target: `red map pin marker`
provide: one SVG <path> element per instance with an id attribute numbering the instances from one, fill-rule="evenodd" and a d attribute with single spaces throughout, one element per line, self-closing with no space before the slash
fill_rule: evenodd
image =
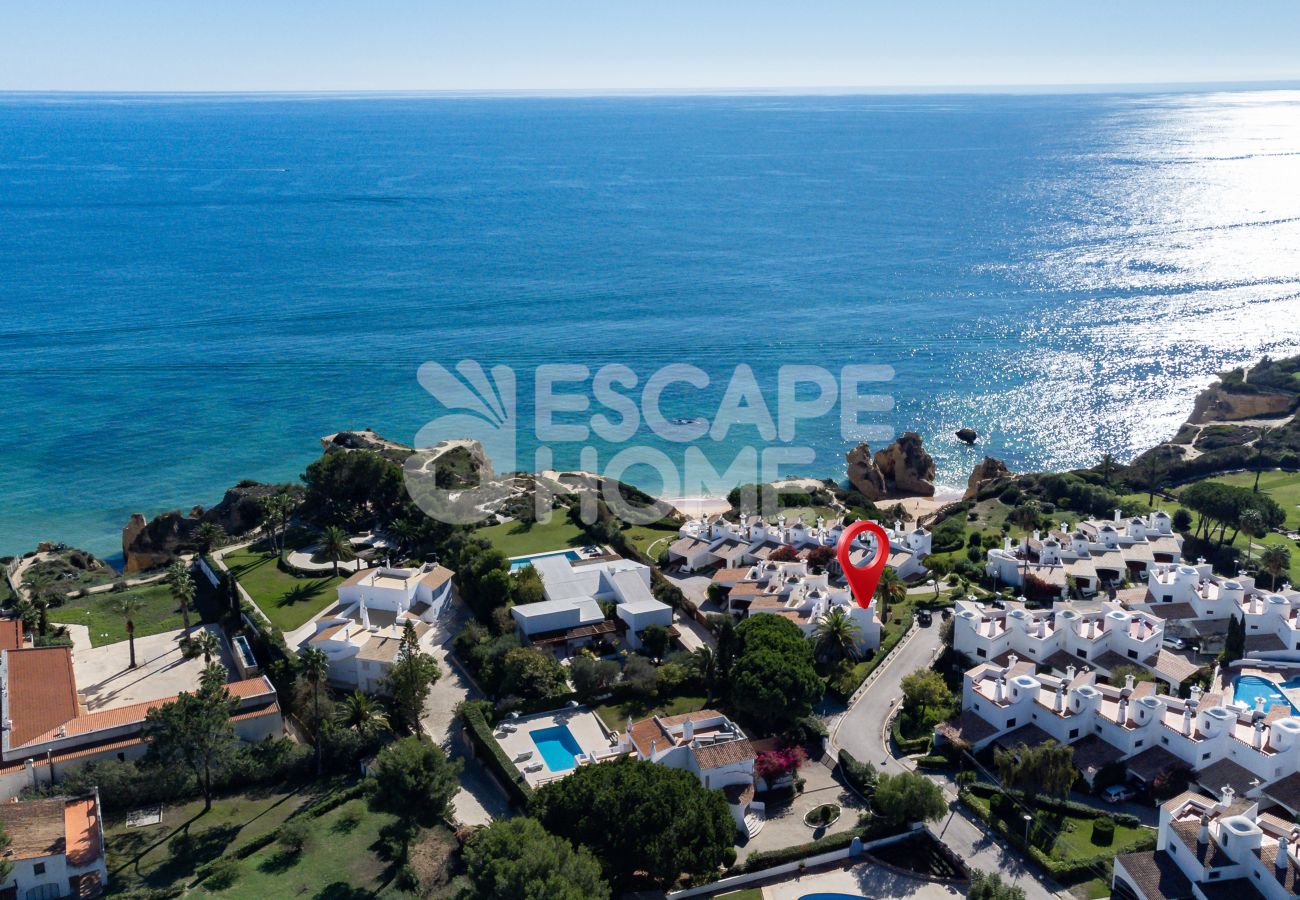
<path id="1" fill-rule="evenodd" d="M 844 529 L 837 544 L 837 559 L 858 605 L 865 609 L 869 608 L 873 600 L 875 591 L 888 558 L 889 540 L 883 528 L 874 522 L 866 520 L 858 520 Z M 853 565 L 850 558 L 853 541 L 861 534 L 869 530 L 876 538 L 877 545 L 874 557 L 866 566 L 858 567 Z"/>

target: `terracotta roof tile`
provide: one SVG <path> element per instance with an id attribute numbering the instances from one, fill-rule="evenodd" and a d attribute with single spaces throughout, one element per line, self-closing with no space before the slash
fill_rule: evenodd
<path id="1" fill-rule="evenodd" d="M 1193 896 L 1191 883 L 1168 853 L 1163 851 L 1149 851 L 1119 855 L 1116 859 L 1147 900 L 1182 900 Z"/>
<path id="2" fill-rule="evenodd" d="M 717 768 L 757 757 L 749 740 L 744 738 L 700 747 L 693 751 L 698 765 L 701 770 Z"/>
<path id="3" fill-rule="evenodd" d="M 96 802 L 92 797 L 67 800 L 64 809 L 64 820 L 66 851 L 69 865 L 75 867 L 86 866 L 98 858 L 100 849 L 100 832 L 101 822 Z"/>
<path id="4" fill-rule="evenodd" d="M 23 645 L 22 619 L 15 618 L 13 619 L 0 619 L 0 650 L 13 650 L 20 649 Z"/>
<path id="5" fill-rule="evenodd" d="M 0 819 L 11 842 L 7 852 L 11 859 L 31 859 L 62 854 L 66 848 L 65 801 L 62 797 L 40 800 L 0 804 Z"/>
<path id="6" fill-rule="evenodd" d="M 449 581 L 454 576 L 454 572 L 450 569 L 441 565 L 436 565 L 432 570 L 421 577 L 421 582 L 431 589 L 436 591 Z"/>
<path id="7" fill-rule="evenodd" d="M 8 674 L 9 717 L 12 723 L 9 739 L 10 748 L 19 747 L 75 718 L 79 710 L 70 648 L 66 647 L 20 649 L 4 651 Z"/>

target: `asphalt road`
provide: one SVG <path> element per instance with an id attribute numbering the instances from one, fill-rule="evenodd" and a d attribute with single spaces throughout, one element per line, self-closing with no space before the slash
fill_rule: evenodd
<path id="1" fill-rule="evenodd" d="M 916 629 L 909 639 L 884 666 L 857 704 L 844 713 L 835 726 L 832 736 L 832 749 L 846 749 L 859 760 L 873 764 L 878 772 L 896 774 L 913 769 L 893 756 L 883 729 L 901 696 L 901 679 L 913 671 L 930 667 L 940 647 L 938 621 L 931 627 Z M 943 820 L 931 824 L 933 831 L 954 851 L 974 868 L 999 873 L 1022 888 L 1030 900 L 1042 900 L 1056 896 L 1056 892 L 1033 872 L 1018 853 L 1004 846 L 977 821 L 968 818 L 954 806 Z M 956 799 L 955 789 L 947 779 L 936 778 L 951 801 Z"/>

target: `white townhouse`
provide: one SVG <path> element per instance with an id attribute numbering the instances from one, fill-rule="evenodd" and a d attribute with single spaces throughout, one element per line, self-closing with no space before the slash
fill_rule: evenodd
<path id="1" fill-rule="evenodd" d="M 1130 675 L 1122 689 L 1096 682 L 1096 672 L 1069 667 L 1063 676 L 1035 674 L 1033 664 L 1011 655 L 1006 665 L 982 664 L 964 673 L 961 714 L 957 720 L 936 726 L 937 738 L 971 745 L 976 750 L 993 743 L 1007 748 L 1022 743 L 1033 746 L 1049 739 L 1076 746 L 1075 763 L 1089 780 L 1103 764 L 1123 761 L 1130 777 L 1149 784 L 1176 769 L 1188 769 L 1194 781 L 1214 791 L 1226 783 L 1242 794 L 1294 796 L 1300 761 L 1300 720 L 1287 704 L 1267 707 L 1262 697 L 1252 705 L 1225 702 L 1225 696 L 1193 687 L 1187 699 L 1157 692 L 1153 682 L 1134 684 Z"/>
<path id="2" fill-rule="evenodd" d="M 512 607 L 511 613 L 522 637 L 534 645 L 550 649 L 562 656 L 568 656 L 576 647 L 615 633 L 622 634 L 628 645 L 634 649 L 641 648 L 641 636 L 646 628 L 657 625 L 673 632 L 672 608 L 653 597 L 651 590 L 651 569 L 645 565 L 626 559 L 593 559 L 571 560 L 561 555 L 535 557 L 532 564 L 542 581 L 546 600 Z M 601 603 L 615 605 L 614 619 L 606 620 Z"/>
<path id="3" fill-rule="evenodd" d="M 880 647 L 881 623 L 874 601 L 866 610 L 858 606 L 849 590 L 831 586 L 827 572 L 804 562 L 774 562 L 769 560 L 742 570 L 722 570 L 717 574 L 722 580 L 716 582 L 729 587 L 727 599 L 728 611 L 743 618 L 757 613 L 771 613 L 792 621 L 807 635 L 811 635 L 823 617 L 836 607 L 841 608 L 859 628 L 858 651 L 864 653 Z"/>
<path id="4" fill-rule="evenodd" d="M 738 831 L 753 838 L 765 825 L 765 804 L 754 799 L 759 782 L 755 772 L 757 752 L 741 728 L 721 712 L 706 709 L 683 715 L 668 717 L 655 716 L 635 722 L 629 721 L 620 748 L 643 760 L 692 772 L 707 789 L 723 790 Z"/>
<path id="5" fill-rule="evenodd" d="M 1087 665 L 1105 675 L 1124 663 L 1143 666 L 1176 689 L 1198 667 L 1162 646 L 1165 621 L 1149 612 L 1129 610 L 1117 603 L 1061 601 L 1046 609 L 1029 609 L 1020 603 L 1006 602 L 1002 608 L 967 600 L 956 602 L 953 629 L 953 648 L 973 661 L 995 661 L 1012 652 L 1020 658 L 1060 671 L 1071 665 Z"/>
<path id="6" fill-rule="evenodd" d="M 397 657 L 406 624 L 412 623 L 422 649 L 429 650 L 434 632 L 432 626 L 451 598 L 453 571 L 435 563 L 416 568 L 375 567 L 356 572 L 338 587 L 338 604 L 314 621 L 315 631 L 302 644 L 323 651 L 328 661 L 327 679 L 334 686 L 371 693 L 378 692 Z"/>
<path id="7" fill-rule="evenodd" d="M 1275 590 L 1266 590 L 1259 587 L 1253 577 L 1241 574 L 1234 578 L 1215 575 L 1203 559 L 1194 564 L 1161 564 L 1150 569 L 1144 606 L 1150 612 L 1168 620 L 1175 620 L 1202 634 L 1222 633 L 1231 617 L 1240 617 L 1244 622 L 1246 634 L 1245 648 L 1247 657 L 1269 660 L 1300 661 L 1300 593 L 1288 583 Z"/>
<path id="8" fill-rule="evenodd" d="M 819 516 L 815 524 L 805 524 L 801 518 L 789 523 L 782 514 L 773 525 L 756 516 L 751 516 L 742 523 L 731 522 L 719 517 L 694 519 L 682 525 L 679 539 L 668 547 L 669 562 L 690 573 L 710 569 L 743 568 L 767 561 L 778 548 L 790 547 L 798 559 L 805 560 L 818 548 L 836 549 L 844 526 L 839 522 L 829 523 Z M 902 522 L 895 522 L 893 527 L 884 527 L 889 539 L 889 556 L 887 564 L 905 579 L 918 578 L 927 572 L 921 560 L 932 551 L 932 535 L 922 527 L 906 529 Z M 852 553 L 854 563 L 859 565 L 876 552 L 874 535 L 866 533 L 857 538 Z"/>
<path id="9" fill-rule="evenodd" d="M 0 803 L 0 823 L 8 840 L 3 856 L 11 865 L 11 870 L 0 883 L 0 898 L 39 900 L 50 898 L 99 896 L 108 886 L 102 815 L 98 796 L 98 792 L 80 797 L 57 797 Z"/>
<path id="10" fill-rule="evenodd" d="M 1217 799 L 1187 791 L 1160 806 L 1156 849 L 1116 856 L 1112 876 L 1112 895 L 1127 900 L 1289 900 L 1300 895 L 1300 829 L 1292 820 L 1261 810 L 1259 802 L 1241 797 L 1231 786 L 1211 792 Z"/>
<path id="11" fill-rule="evenodd" d="M 1150 568 L 1156 563 L 1172 563 L 1181 558 L 1183 539 L 1173 529 L 1169 515 L 1163 511 L 1123 519 L 1120 510 L 1115 510 L 1114 520 L 1086 520 L 1073 527 L 1062 521 L 1059 530 L 1044 534 L 1038 530 L 1015 545 L 1009 535 L 1004 541 L 1004 547 L 987 550 L 986 573 L 1001 583 L 1023 589 L 1031 579 L 1046 586 L 1055 596 L 1066 597 L 1072 578 L 1082 595 L 1090 595 L 1109 585 L 1117 585 L 1126 579 L 1145 579 Z"/>

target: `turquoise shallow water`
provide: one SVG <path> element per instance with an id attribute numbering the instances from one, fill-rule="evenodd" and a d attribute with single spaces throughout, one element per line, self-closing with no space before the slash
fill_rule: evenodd
<path id="1" fill-rule="evenodd" d="M 957 485 L 985 451 L 1019 468 L 1067 466 L 1130 453 L 1172 432 L 1214 370 L 1300 349 L 1300 191 L 1300 94 L 1263 92 L 1183 95 L 631 98 L 595 99 L 0 97 L 0 392 L 8 412 L 0 459 L 0 552 L 16 552 L 53 537 L 111 554 L 128 514 L 214 502 L 238 478 L 294 478 L 316 453 L 321 433 L 367 425 L 408 441 L 438 411 L 414 378 L 420 362 L 468 357 L 508 363 L 524 374 L 539 362 L 624 363 L 643 376 L 666 362 L 692 362 L 715 379 L 708 391 L 676 398 L 673 416 L 709 415 L 733 366 L 750 363 L 767 386 L 781 363 L 893 365 L 893 409 L 873 417 L 880 428 L 921 430 L 940 464 L 940 480 Z M 807 473 L 842 472 L 844 446 L 833 417 L 802 429 L 797 438 L 818 451 Z M 950 432 L 968 424 L 986 436 L 980 449 L 960 447 Z M 756 441 L 754 431 L 737 430 L 719 452 Z M 654 475 L 632 471 L 630 479 L 654 490 Z"/>

